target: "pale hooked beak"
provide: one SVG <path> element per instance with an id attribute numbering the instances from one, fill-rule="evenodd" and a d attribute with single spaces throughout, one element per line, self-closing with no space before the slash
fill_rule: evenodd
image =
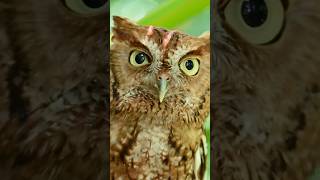
<path id="1" fill-rule="evenodd" d="M 162 102 L 168 90 L 168 80 L 164 79 L 165 78 L 160 78 L 159 83 L 158 81 L 159 93 L 159 97 L 160 103 Z"/>

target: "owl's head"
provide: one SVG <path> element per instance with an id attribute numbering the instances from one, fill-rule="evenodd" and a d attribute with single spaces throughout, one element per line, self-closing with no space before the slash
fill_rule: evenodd
<path id="1" fill-rule="evenodd" d="M 119 17 L 114 17 L 114 22 L 110 64 L 114 81 L 113 86 L 117 87 L 113 98 L 117 99 L 125 103 L 133 103 L 138 104 L 138 106 L 158 104 L 167 104 L 196 105 L 203 101 L 202 95 L 209 91 L 210 65 L 210 39 L 208 34 L 197 37 L 190 36 L 177 31 L 171 31 L 151 26 L 140 26 L 126 19 Z"/>

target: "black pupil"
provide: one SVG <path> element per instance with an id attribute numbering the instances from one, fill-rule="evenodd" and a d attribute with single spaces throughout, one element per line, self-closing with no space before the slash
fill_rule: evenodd
<path id="1" fill-rule="evenodd" d="M 267 6 L 264 0 L 246 0 L 242 3 L 241 12 L 242 16 L 246 24 L 252 27 L 257 27 L 263 24 L 266 20 L 268 15 L 268 11 Z"/>
<path id="2" fill-rule="evenodd" d="M 192 61 L 191 60 L 187 60 L 185 64 L 185 67 L 189 70 L 193 69 L 194 65 Z"/>
<path id="3" fill-rule="evenodd" d="M 82 0 L 84 4 L 91 8 L 99 8 L 103 6 L 107 1 L 108 0 Z"/>
<path id="4" fill-rule="evenodd" d="M 135 56 L 135 60 L 137 64 L 141 64 L 146 60 L 146 56 L 145 53 L 141 53 L 143 52 L 140 53 Z"/>

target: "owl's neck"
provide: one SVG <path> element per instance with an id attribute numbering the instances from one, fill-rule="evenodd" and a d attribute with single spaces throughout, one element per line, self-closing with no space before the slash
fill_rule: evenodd
<path id="1" fill-rule="evenodd" d="M 199 109 L 193 106 L 188 106 L 181 102 L 168 101 L 160 103 L 153 101 L 140 101 L 136 99 L 131 101 L 129 100 L 123 101 L 119 100 L 115 100 L 111 101 L 111 113 L 120 114 L 124 117 L 131 117 L 136 116 L 140 120 L 148 122 L 151 124 L 160 125 L 167 125 L 179 123 L 193 123 L 201 125 L 209 113 L 209 108 Z"/>

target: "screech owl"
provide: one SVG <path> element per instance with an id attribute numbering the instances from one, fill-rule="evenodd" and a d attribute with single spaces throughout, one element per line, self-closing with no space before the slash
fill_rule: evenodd
<path id="1" fill-rule="evenodd" d="M 110 61 L 112 90 L 110 124 L 110 179 L 200 179 L 204 178 L 206 151 L 206 142 L 203 130 L 203 123 L 209 112 L 210 100 L 210 43 L 209 32 L 197 38 L 177 31 L 173 31 L 151 26 L 139 26 L 125 18 L 114 16 L 114 22 Z"/>
<path id="2" fill-rule="evenodd" d="M 84 0 L 48 0 L 44 1 L 28 0 L 21 1 L 17 0 L 1 0 L 0 5 L 0 140 L 0 179 L 8 180 L 61 180 L 66 179 L 70 180 L 107 179 L 107 161 L 107 120 L 106 89 L 108 89 L 106 60 L 109 38 L 107 38 L 108 24 L 107 0 L 98 0 L 94 1 Z"/>
<path id="3" fill-rule="evenodd" d="M 215 154 L 212 158 L 214 170 L 212 174 L 213 179 L 234 180 L 273 180 L 277 179 L 300 180 L 307 179 L 319 165 L 320 155 L 320 71 L 320 33 L 320 1 L 314 0 L 219 0 L 215 2 L 213 21 L 214 30 L 211 34 L 214 40 L 213 51 L 214 60 L 213 66 L 213 87 L 214 99 L 211 111 L 213 118 L 213 143 L 212 150 Z"/>

